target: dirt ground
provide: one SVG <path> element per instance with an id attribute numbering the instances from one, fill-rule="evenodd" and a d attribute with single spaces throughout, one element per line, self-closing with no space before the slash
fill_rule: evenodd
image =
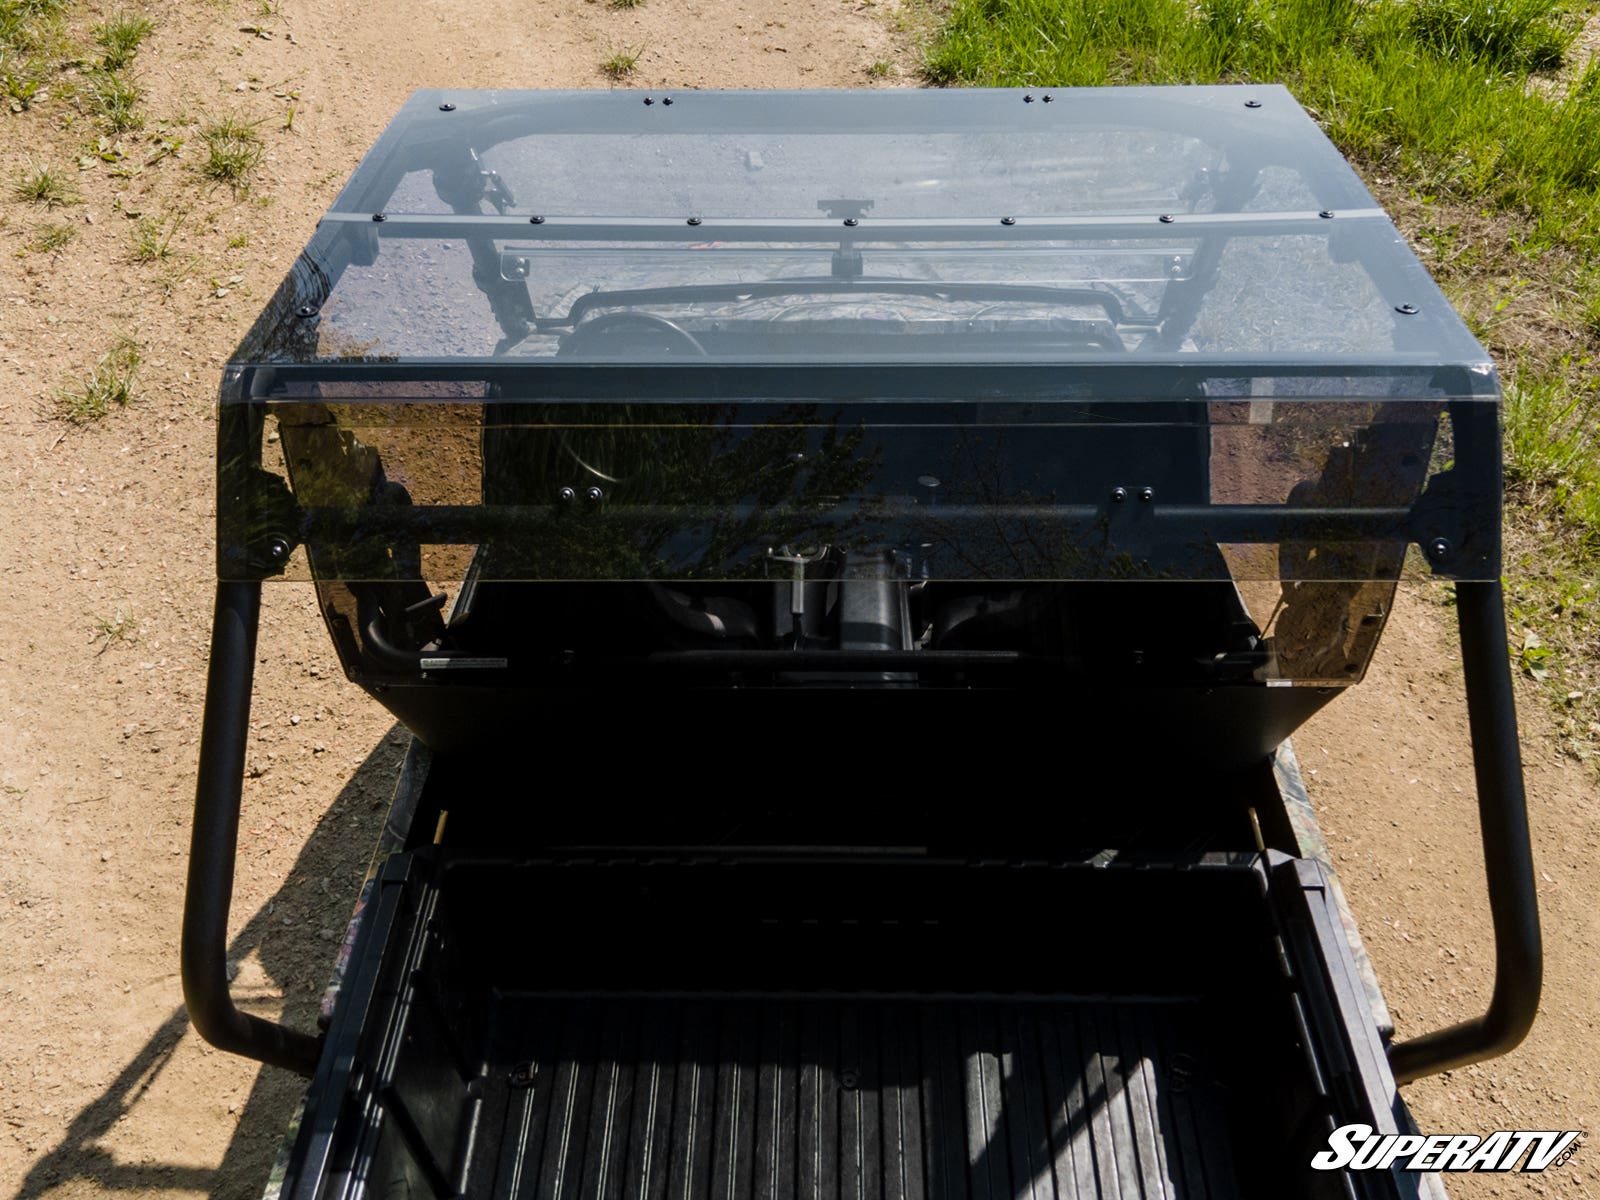
<path id="1" fill-rule="evenodd" d="M 0 607 L 0 998 L 0 1194 L 256 1197 L 298 1093 L 299 1081 L 205 1048 L 185 1024 L 177 974 L 177 937 L 210 613 L 214 403 L 219 368 L 356 161 L 413 87 L 423 86 L 607 86 L 598 64 L 616 51 L 643 47 L 632 84 L 644 86 L 867 86 L 911 79 L 891 7 L 864 0 L 653 0 L 627 11 L 598 2 L 285 1 L 265 20 L 257 3 L 168 3 L 134 68 L 150 117 L 180 131 L 230 110 L 259 121 L 268 156 L 252 187 L 236 196 L 199 178 L 193 149 L 122 180 L 97 167 L 78 179 L 86 204 L 50 215 L 76 225 L 76 239 L 57 255 L 23 249 L 44 216 L 6 195 L 0 210 L 0 521 L 8 553 L 7 598 Z M 1300 759 L 1403 1035 L 1470 1015 L 1483 1006 L 1492 972 L 1458 667 L 1450 666 L 1451 612 L 1421 591 L 1404 596 L 1370 679 L 1296 737 Z M 307 587 L 269 586 L 253 717 L 258 777 L 247 782 L 231 952 L 246 1007 L 308 1026 L 394 780 L 403 737 L 339 672 Z M 1600 966 L 1600 801 L 1590 769 L 1556 758 L 1544 734 L 1543 702 L 1529 691 L 1522 704 L 1549 963 L 1541 1023 L 1515 1055 L 1407 1089 L 1425 1131 L 1592 1128 L 1600 1113 L 1599 995 L 1592 981 Z M 69 427 L 48 411 L 52 392 L 81 379 L 119 333 L 144 346 L 139 401 L 92 428 Z M 0 173 L 47 156 L 72 165 L 83 138 L 37 112 L 0 119 Z M 1545 1177 L 1461 1178 L 1454 1195 L 1600 1196 L 1598 1150 Z M 169 262 L 140 265 L 129 258 L 130 214 L 157 216 L 186 209 Z M 878 60 L 900 64 L 887 82 L 866 72 Z"/>

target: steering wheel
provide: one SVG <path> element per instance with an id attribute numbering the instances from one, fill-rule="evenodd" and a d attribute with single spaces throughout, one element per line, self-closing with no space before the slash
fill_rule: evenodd
<path id="1" fill-rule="evenodd" d="M 577 352 L 574 348 L 586 338 L 593 338 L 618 330 L 653 331 L 664 332 L 688 347 L 694 355 L 706 357 L 708 352 L 694 335 L 670 319 L 648 312 L 633 310 L 617 310 L 599 315 L 579 324 L 567 338 L 561 348 L 563 354 Z"/>

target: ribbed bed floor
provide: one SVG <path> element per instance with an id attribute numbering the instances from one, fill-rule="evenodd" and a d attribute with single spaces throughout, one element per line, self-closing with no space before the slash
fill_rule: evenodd
<path id="1" fill-rule="evenodd" d="M 1071 1200 L 1094 1197 L 1188 1200 L 1236 1195 L 1219 1090 L 1204 1062 L 1199 1006 L 1187 1002 L 1018 1000 L 545 998 L 503 997 L 495 1020 L 497 1057 L 514 1079 L 501 1130 L 482 1130 L 480 1144 L 499 1148 L 492 1195 L 532 1200 Z"/>

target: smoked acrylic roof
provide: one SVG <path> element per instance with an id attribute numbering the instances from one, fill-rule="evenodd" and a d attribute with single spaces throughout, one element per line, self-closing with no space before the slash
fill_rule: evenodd
<path id="1" fill-rule="evenodd" d="M 1346 162 L 1286 90 L 1272 85 L 1117 89 L 776 91 L 426 91 L 415 93 L 366 156 L 231 362 L 238 368 L 274 366 L 249 391 L 328 368 L 513 377 L 540 391 L 539 372 L 570 379 L 576 366 L 864 367 L 903 364 L 1074 368 L 1086 375 L 1168 368 L 1214 377 L 1326 374 L 1416 380 L 1388 394 L 1494 394 L 1490 361 Z"/>

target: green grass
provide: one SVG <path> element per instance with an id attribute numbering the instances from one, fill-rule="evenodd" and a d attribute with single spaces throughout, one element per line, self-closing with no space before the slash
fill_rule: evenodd
<path id="1" fill-rule="evenodd" d="M 1600 209 L 1594 192 L 1600 176 L 1600 67 L 1564 93 L 1527 87 L 1528 72 L 1558 67 L 1579 25 L 1580 12 L 1534 0 L 1181 0 L 958 0 L 925 56 L 924 71 L 933 82 L 1007 86 L 1052 86 L 1257 81 L 1286 83 L 1347 154 L 1382 163 L 1420 188 L 1488 202 L 1532 215 L 1536 240 L 1600 248 Z"/>
<path id="2" fill-rule="evenodd" d="M 600 64 L 601 72 L 613 79 L 622 79 L 633 73 L 644 48 L 626 49 L 615 51 Z"/>
<path id="3" fill-rule="evenodd" d="M 874 61 L 866 67 L 866 73 L 869 77 L 877 79 L 887 78 L 893 74 L 894 70 L 893 64 L 888 60 L 880 59 Z"/>
<path id="4" fill-rule="evenodd" d="M 1505 381 L 1504 423 L 1506 477 L 1514 493 L 1530 508 L 1555 523 L 1567 528 L 1582 546 L 1600 553 L 1600 392 L 1588 371 L 1564 371 L 1526 376 L 1514 371 Z"/>
<path id="5" fill-rule="evenodd" d="M 149 263 L 165 261 L 172 254 L 171 241 L 181 221 L 176 217 L 160 220 L 150 217 L 141 216 L 135 220 L 132 235 L 131 255 L 135 261 Z"/>
<path id="6" fill-rule="evenodd" d="M 234 114 L 205 124 L 201 131 L 201 138 L 205 148 L 205 157 L 200 166 L 202 173 L 210 178 L 237 188 L 243 185 L 261 161 L 265 149 L 257 129 L 258 122 L 246 122 Z"/>
<path id="7" fill-rule="evenodd" d="M 65 248 L 78 234 L 75 226 L 65 223 L 42 226 L 36 231 L 34 237 L 26 243 L 26 249 L 33 252 L 55 254 Z"/>
<path id="8" fill-rule="evenodd" d="M 44 164 L 36 164 L 20 169 L 13 182 L 13 194 L 20 200 L 47 208 L 62 207 L 78 202 L 79 197 L 74 184 L 64 171 Z"/>
<path id="9" fill-rule="evenodd" d="M 644 3 L 644 0 L 608 0 L 610 7 L 621 9 L 631 9 L 639 7 Z"/>
<path id="10" fill-rule="evenodd" d="M 16 58 L 15 54 L 0 53 L 0 90 L 8 100 L 13 111 L 20 112 L 31 109 L 35 100 L 45 88 L 46 77 L 40 64 L 32 60 L 19 60 L 14 67 L 7 60 Z"/>
<path id="11" fill-rule="evenodd" d="M 94 82 L 92 94 L 96 110 L 107 130 L 113 134 L 137 130 L 143 127 L 144 119 L 138 108 L 141 95 L 139 88 L 121 73 L 106 74 Z"/>
<path id="12" fill-rule="evenodd" d="M 77 388 L 63 389 L 57 396 L 58 410 L 69 423 L 85 426 L 103 419 L 113 411 L 132 402 L 136 377 L 141 358 L 138 346 L 131 338 L 121 337 L 98 363 L 84 384 Z"/>
<path id="13" fill-rule="evenodd" d="M 107 72 L 120 70 L 133 60 L 142 42 L 154 29 L 153 23 L 143 15 L 118 12 L 92 30 L 93 37 L 102 50 L 102 65 Z"/>
<path id="14" fill-rule="evenodd" d="M 1550 70 L 1560 66 L 1575 34 L 1575 23 L 1561 20 L 1547 0 L 1416 0 L 1409 18 L 1410 31 L 1419 42 L 1446 56 L 1474 61 L 1495 70 L 1527 73 Z"/>
<path id="15" fill-rule="evenodd" d="M 93 619 L 91 625 L 91 643 L 96 642 L 102 643 L 97 654 L 102 654 L 114 644 L 138 644 L 139 622 L 119 608 L 109 617 L 98 617 Z"/>

